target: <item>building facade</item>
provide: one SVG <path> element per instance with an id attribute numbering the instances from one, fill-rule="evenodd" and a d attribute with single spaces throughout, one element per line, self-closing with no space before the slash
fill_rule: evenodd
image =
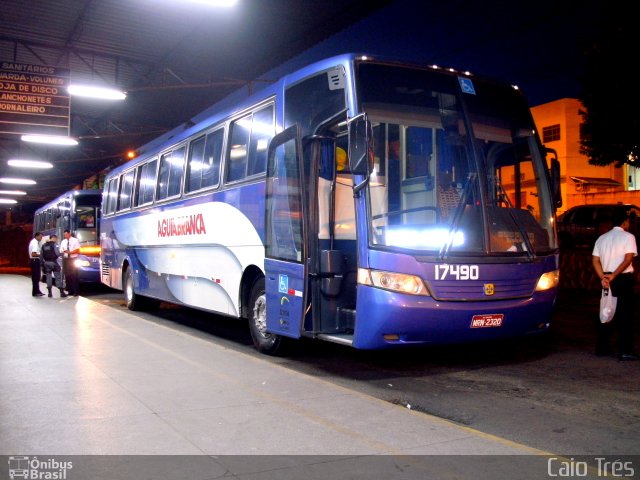
<path id="1" fill-rule="evenodd" d="M 640 169 L 626 164 L 622 167 L 617 168 L 613 165 L 599 166 L 589 164 L 587 156 L 580 154 L 580 140 L 582 117 L 579 112 L 583 107 L 578 99 L 565 98 L 530 108 L 543 142 L 548 147 L 553 149 L 557 152 L 561 167 L 562 177 L 561 185 L 563 205 L 558 211 L 559 214 L 576 205 L 603 203 L 628 203 L 640 205 Z"/>

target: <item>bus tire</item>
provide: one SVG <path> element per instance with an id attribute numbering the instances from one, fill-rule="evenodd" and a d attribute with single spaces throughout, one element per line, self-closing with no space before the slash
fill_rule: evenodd
<path id="1" fill-rule="evenodd" d="M 134 311 L 151 310 L 159 307 L 160 302 L 157 300 L 139 295 L 135 291 L 134 286 L 132 268 L 127 266 L 124 277 L 124 291 L 127 309 Z"/>
<path id="2" fill-rule="evenodd" d="M 250 333 L 256 348 L 259 352 L 269 355 L 275 355 L 282 348 L 283 338 L 279 335 L 267 332 L 266 327 L 266 299 L 265 282 L 264 278 L 257 279 L 252 288 L 250 297 L 248 317 Z"/>
<path id="3" fill-rule="evenodd" d="M 125 271 L 124 278 L 124 293 L 125 297 L 126 305 L 129 310 L 135 311 L 140 310 L 142 306 L 140 299 L 136 293 L 134 287 L 133 276 L 131 267 L 127 267 Z"/>

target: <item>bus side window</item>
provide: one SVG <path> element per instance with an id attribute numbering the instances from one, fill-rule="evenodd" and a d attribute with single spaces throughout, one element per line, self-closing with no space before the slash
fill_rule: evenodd
<path id="1" fill-rule="evenodd" d="M 106 205 L 105 206 L 105 213 L 109 214 L 110 213 L 114 213 L 116 210 L 118 191 L 118 177 L 114 177 L 109 181 L 109 185 L 107 191 L 107 197 L 105 200 Z"/>
<path id="2" fill-rule="evenodd" d="M 207 135 L 204 157 L 201 186 L 203 188 L 218 185 L 220 173 L 220 166 L 224 136 L 224 129 L 221 128 Z"/>
<path id="3" fill-rule="evenodd" d="M 185 147 L 183 146 L 165 154 L 161 157 L 160 170 L 158 177 L 158 182 L 157 199 L 161 199 L 173 197 L 179 195 L 182 182 L 183 168 L 184 163 Z"/>
<path id="4" fill-rule="evenodd" d="M 157 195 L 156 196 L 158 200 L 163 199 L 168 197 L 168 187 L 170 171 L 170 166 L 169 161 L 171 153 L 163 155 L 160 159 L 160 169 L 158 173 Z"/>
<path id="5" fill-rule="evenodd" d="M 187 170 L 187 191 L 190 192 L 217 185 L 219 180 L 219 169 L 222 150 L 223 137 L 224 129 L 219 129 L 191 142 L 189 150 L 189 154 Z"/>
<path id="6" fill-rule="evenodd" d="M 247 176 L 264 173 L 266 169 L 267 149 L 269 142 L 274 134 L 273 106 L 271 105 L 256 112 L 253 116 L 248 162 Z"/>
<path id="7" fill-rule="evenodd" d="M 204 153 L 206 138 L 204 135 L 190 142 L 187 167 L 187 178 L 186 191 L 189 192 L 199 190 L 202 186 L 202 171 L 204 167 Z"/>
<path id="8" fill-rule="evenodd" d="M 243 179 L 246 175 L 247 157 L 247 150 L 249 143 L 252 119 L 251 114 L 230 123 L 229 144 L 227 154 L 226 181 L 231 182 Z"/>
<path id="9" fill-rule="evenodd" d="M 133 191 L 135 170 L 132 170 L 123 175 L 121 179 L 121 183 L 118 201 L 118 205 L 117 210 L 120 211 L 125 210 L 131 208 L 132 204 L 132 197 Z"/>
<path id="10" fill-rule="evenodd" d="M 154 160 L 139 167 L 140 172 L 137 177 L 136 188 L 135 205 L 138 206 L 153 202 L 154 187 L 156 183 L 156 172 L 157 160 Z"/>

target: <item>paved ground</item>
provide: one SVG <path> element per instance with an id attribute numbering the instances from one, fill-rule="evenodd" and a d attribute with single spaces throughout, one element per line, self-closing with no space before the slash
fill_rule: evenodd
<path id="1" fill-rule="evenodd" d="M 286 356 L 266 360 L 376 397 L 386 401 L 545 450 L 575 454 L 628 454 L 640 452 L 637 433 L 640 428 L 640 362 L 620 362 L 614 357 L 596 357 L 593 353 L 598 304 L 598 292 L 582 290 L 561 290 L 549 335 L 543 338 L 487 344 L 436 347 L 397 351 L 365 352 L 324 342 L 303 341 L 296 343 Z M 213 337 L 228 348 L 260 357 L 253 349 L 246 325 L 193 310 L 165 305 L 155 312 L 135 314 L 149 321 L 190 328 L 194 334 Z M 85 293 L 92 299 L 125 311 L 121 293 L 99 288 Z M 640 346 L 640 324 L 636 330 L 636 345 Z"/>
<path id="2" fill-rule="evenodd" d="M 468 345 L 453 347 L 440 347 L 397 352 L 363 352 L 322 342 L 301 341 L 283 358 L 265 358 L 254 351 L 245 325 L 199 312 L 165 305 L 156 312 L 135 314 L 148 321 L 179 329 L 188 328 L 189 334 L 222 344 L 226 348 L 238 351 L 383 400 L 543 450 L 571 454 L 633 454 L 640 451 L 637 432 L 640 427 L 640 362 L 619 362 L 613 357 L 598 358 L 593 355 L 594 329 L 598 305 L 598 292 L 582 290 L 561 290 L 550 335 L 541 340 L 509 342 L 493 345 Z M 84 292 L 88 298 L 128 314 L 120 293 L 100 287 Z M 636 331 L 636 345 L 640 346 L 640 327 Z"/>
<path id="3" fill-rule="evenodd" d="M 50 299 L 30 296 L 30 279 L 24 276 L 0 275 L 0 447 L 2 465 L 17 465 L 19 455 L 31 458 L 31 478 L 87 478 L 106 479 L 153 478 L 206 480 L 219 477 L 244 479 L 383 478 L 421 479 L 426 478 L 539 478 L 547 473 L 548 461 L 554 454 L 379 399 L 320 376 L 301 373 L 239 346 L 230 349 L 227 341 L 152 314 L 140 319 L 119 305 L 93 301 L 87 296 Z M 64 462 L 69 455 L 73 468 L 63 476 L 45 465 Z M 175 459 L 143 455 L 182 455 Z"/>

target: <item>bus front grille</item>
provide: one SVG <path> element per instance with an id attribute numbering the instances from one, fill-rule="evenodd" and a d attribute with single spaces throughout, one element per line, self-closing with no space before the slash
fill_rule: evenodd
<path id="1" fill-rule="evenodd" d="M 434 299 L 444 301 L 491 301 L 517 298 L 530 297 L 534 291 L 535 285 L 535 280 L 527 279 L 508 279 L 510 280 L 488 281 L 439 281 L 431 282 L 429 286 Z"/>

